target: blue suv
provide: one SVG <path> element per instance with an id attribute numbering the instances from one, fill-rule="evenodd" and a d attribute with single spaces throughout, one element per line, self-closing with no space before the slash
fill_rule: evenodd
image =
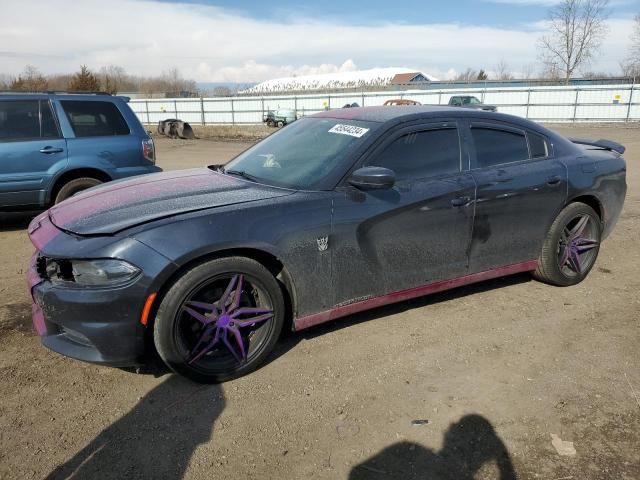
<path id="1" fill-rule="evenodd" d="M 155 164 L 155 151 L 153 141 L 127 104 L 128 98 L 105 94 L 13 93 L 0 93 L 0 210 L 12 210 L 47 207 L 60 202 L 80 191 L 111 180 L 137 175 L 161 171 Z"/>

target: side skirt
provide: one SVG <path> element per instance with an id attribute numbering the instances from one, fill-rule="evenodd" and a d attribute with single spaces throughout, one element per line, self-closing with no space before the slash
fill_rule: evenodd
<path id="1" fill-rule="evenodd" d="M 300 330 L 362 311 L 427 295 L 491 279 L 534 270 L 539 266 L 537 260 L 533 260 L 500 267 L 489 270 L 447 280 L 435 282 L 421 286 L 403 290 L 337 307 L 321 312 L 294 319 L 294 330 Z"/>

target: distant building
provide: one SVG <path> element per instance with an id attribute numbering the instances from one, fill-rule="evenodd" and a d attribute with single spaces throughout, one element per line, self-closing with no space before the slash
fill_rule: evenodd
<path id="1" fill-rule="evenodd" d="M 394 86 L 418 83 L 425 83 L 438 80 L 431 76 L 405 68 L 380 68 L 376 69 L 311 75 L 281 78 L 265 81 L 238 93 L 243 94 L 252 94 L 256 95 L 280 93 L 305 92 L 312 93 L 326 91 L 381 89 L 390 88 Z"/>
<path id="2" fill-rule="evenodd" d="M 437 80 L 433 78 L 429 78 L 420 72 L 411 72 L 409 73 L 401 73 L 397 74 L 391 79 L 390 84 L 393 85 L 404 85 L 414 83 L 422 83 Z"/>

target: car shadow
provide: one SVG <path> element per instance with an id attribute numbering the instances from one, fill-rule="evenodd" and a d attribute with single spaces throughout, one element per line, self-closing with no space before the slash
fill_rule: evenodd
<path id="1" fill-rule="evenodd" d="M 72 478 L 91 480 L 95 479 L 156 478 L 175 480 L 182 479 L 195 449 L 201 444 L 211 442 L 213 426 L 224 409 L 225 401 L 222 389 L 215 385 L 197 385 L 178 376 L 171 376 L 144 396 L 131 411 L 107 427 L 74 456 L 54 469 L 46 478 L 53 480 Z"/>
<path id="2" fill-rule="evenodd" d="M 348 328 L 361 323 L 371 321 L 384 321 L 384 317 L 398 314 L 410 310 L 462 298 L 479 293 L 509 286 L 532 282 L 532 276 L 527 273 L 522 273 L 481 282 L 401 302 L 380 307 L 338 319 L 297 332 L 285 332 L 267 362 L 268 363 L 275 360 L 292 349 L 303 340 L 309 340 L 326 334 Z"/>
<path id="3" fill-rule="evenodd" d="M 438 451 L 434 451 L 421 445 L 406 441 L 396 443 L 386 448 L 367 460 L 353 467 L 348 478 L 352 480 L 375 480 L 379 479 L 392 480 L 473 480 L 485 464 L 493 463 L 499 472 L 498 476 L 488 476 L 502 480 L 516 480 L 517 476 L 509 452 L 489 421 L 480 415 L 471 414 L 463 417 L 456 423 L 451 424 L 444 436 L 443 447 Z"/>
<path id="4" fill-rule="evenodd" d="M 32 219 L 36 217 L 42 210 L 38 211 L 0 212 L 0 231 L 8 231 L 25 230 L 28 226 Z"/>

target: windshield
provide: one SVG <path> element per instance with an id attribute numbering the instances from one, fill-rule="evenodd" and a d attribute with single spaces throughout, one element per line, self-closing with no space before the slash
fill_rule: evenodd
<path id="1" fill-rule="evenodd" d="M 224 167 L 224 173 L 239 175 L 257 182 L 278 186 L 300 189 L 314 189 L 325 177 L 339 166 L 345 157 L 366 139 L 379 124 L 375 122 L 326 118 L 304 118 L 285 127 L 241 154 Z"/>

